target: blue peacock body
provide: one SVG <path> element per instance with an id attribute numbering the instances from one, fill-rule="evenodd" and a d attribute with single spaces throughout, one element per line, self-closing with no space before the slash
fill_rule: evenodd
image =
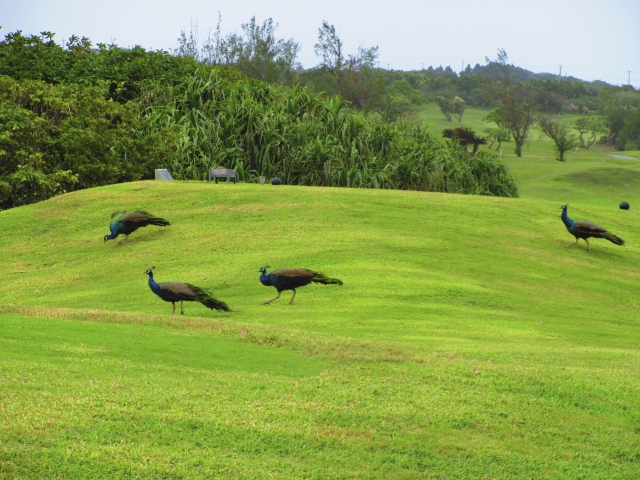
<path id="1" fill-rule="evenodd" d="M 196 301 L 202 304 L 207 308 L 219 311 L 231 311 L 229 307 L 223 302 L 212 297 L 202 289 L 191 284 L 178 282 L 166 282 L 158 284 L 153 277 L 153 268 L 144 272 L 149 276 L 148 284 L 152 292 L 165 301 L 172 303 L 173 307 L 172 315 L 175 314 L 175 303 L 181 301 L 181 314 L 184 314 L 183 305 L 183 301 Z"/>
<path id="2" fill-rule="evenodd" d="M 269 304 L 280 297 L 282 291 L 287 290 L 293 290 L 293 295 L 289 303 L 292 304 L 296 294 L 296 289 L 307 285 L 313 282 L 327 285 L 330 284 L 344 285 L 341 280 L 328 277 L 322 273 L 306 269 L 302 269 L 286 268 L 267 273 L 268 266 L 260 268 L 260 282 L 265 286 L 275 287 L 279 294 L 274 299 L 264 302 L 263 305 Z"/>
<path id="3" fill-rule="evenodd" d="M 122 234 L 125 235 L 124 241 L 128 241 L 128 236 L 139 228 L 149 225 L 162 226 L 167 226 L 171 224 L 168 221 L 144 211 L 129 212 L 123 211 L 117 211 L 112 214 L 110 225 L 110 234 L 104 236 L 104 242 L 115 238 Z"/>
<path id="4" fill-rule="evenodd" d="M 567 247 L 577 244 L 580 239 L 584 239 L 588 246 L 588 251 L 590 252 L 589 238 L 604 238 L 613 243 L 621 246 L 625 244 L 624 240 L 609 232 L 605 229 L 587 221 L 575 221 L 568 216 L 568 205 L 562 205 L 562 211 L 561 218 L 568 231 L 577 239 L 574 243 L 567 245 Z"/>

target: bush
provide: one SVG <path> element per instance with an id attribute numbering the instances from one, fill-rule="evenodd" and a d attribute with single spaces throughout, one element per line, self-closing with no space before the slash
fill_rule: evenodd
<path id="1" fill-rule="evenodd" d="M 154 168 L 162 159 L 162 149 L 172 138 L 151 132 L 139 135 L 143 129 L 134 104 L 123 105 L 109 99 L 109 85 L 104 82 L 98 86 L 53 85 L 40 81 L 26 80 L 19 82 L 5 76 L 0 76 L 0 180 L 10 187 L 3 190 L 2 208 L 32 203 L 69 190 L 151 177 Z"/>
<path id="2" fill-rule="evenodd" d="M 220 67 L 213 69 L 203 67 L 181 83 L 169 87 L 158 82 L 147 85 L 143 95 L 145 125 L 153 131 L 160 131 L 172 125 L 181 126 L 180 142 L 169 168 L 177 178 L 203 179 L 210 167 L 219 165 L 237 169 L 241 180 L 255 181 L 259 175 L 278 176 L 287 184 L 408 189 L 507 196 L 517 196 L 516 186 L 507 169 L 488 153 L 471 162 L 462 149 L 442 145 L 423 128 L 406 122 L 388 123 L 377 121 L 353 110 L 339 97 L 327 98 L 301 87 L 286 88 L 239 78 L 231 71 Z M 479 180 L 488 171 L 491 181 Z"/>
<path id="3" fill-rule="evenodd" d="M 86 38 L 71 37 L 65 49 L 55 44 L 47 32 L 40 37 L 26 37 L 17 32 L 0 43 L 0 209 L 42 200 L 66 191 L 152 177 L 155 168 L 169 168 L 176 179 L 205 179 L 209 168 L 220 165 L 237 169 L 240 180 L 256 182 L 259 175 L 278 176 L 287 184 L 428 190 L 517 197 L 517 188 L 506 167 L 485 153 L 472 160 L 457 146 L 443 146 L 422 128 L 405 122 L 385 123 L 351 109 L 349 103 L 338 97 L 327 97 L 300 86 L 285 88 L 246 78 L 241 72 L 225 67 L 198 66 L 193 59 L 172 57 L 164 52 L 147 52 L 139 47 L 128 50 L 102 45 L 96 50 Z M 397 81 L 391 92 L 414 104 L 423 100 L 407 81 Z"/>

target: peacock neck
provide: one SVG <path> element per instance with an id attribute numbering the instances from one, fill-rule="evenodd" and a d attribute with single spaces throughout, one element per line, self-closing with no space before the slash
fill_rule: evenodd
<path id="1" fill-rule="evenodd" d="M 567 213 L 567 209 L 565 208 L 562 213 L 561 218 L 566 227 L 570 228 L 571 227 L 574 225 L 574 221 L 570 218 L 569 218 Z"/>
<path id="2" fill-rule="evenodd" d="M 147 274 L 149 275 L 148 284 L 152 291 L 157 292 L 159 285 L 155 282 L 153 278 L 153 274 Z"/>
<path id="3" fill-rule="evenodd" d="M 260 278 L 260 282 L 265 286 L 271 286 L 270 275 L 266 275 L 268 274 L 266 272 L 262 272 Z"/>
<path id="4" fill-rule="evenodd" d="M 112 232 L 108 235 L 107 236 L 108 239 L 115 239 L 119 234 L 118 228 L 112 223 L 111 225 L 110 223 L 110 232 Z"/>

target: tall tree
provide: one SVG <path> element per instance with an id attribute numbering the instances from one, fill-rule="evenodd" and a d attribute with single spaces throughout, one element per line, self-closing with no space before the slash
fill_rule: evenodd
<path id="1" fill-rule="evenodd" d="M 598 135 L 604 135 L 608 131 L 602 117 L 594 115 L 592 116 L 580 116 L 575 122 L 574 127 L 579 133 L 579 143 L 582 148 L 588 149 L 596 142 Z M 590 132 L 591 136 L 585 142 L 584 135 Z"/>
<path id="2" fill-rule="evenodd" d="M 292 39 L 286 40 L 277 38 L 275 32 L 278 26 L 271 18 L 266 19 L 261 25 L 256 22 L 255 16 L 251 18 L 249 22 L 241 25 L 243 33 L 231 33 L 222 38 L 220 28 L 221 18 L 219 14 L 218 22 L 215 32 L 210 31 L 206 40 L 200 49 L 198 24 L 191 25 L 189 36 L 183 30 L 178 40 L 179 46 L 175 51 L 176 55 L 192 57 L 200 62 L 212 65 L 220 64 L 234 66 L 250 77 L 273 83 L 289 84 L 293 83 L 293 72 L 299 65 L 297 58 L 301 46 Z"/>
<path id="3" fill-rule="evenodd" d="M 359 46 L 356 54 L 345 54 L 343 42 L 337 34 L 335 26 L 323 21 L 319 29 L 318 42 L 314 47 L 316 55 L 321 58 L 319 69 L 331 76 L 333 87 L 333 93 L 337 93 L 352 103 L 355 107 L 365 110 L 371 109 L 380 102 L 384 92 L 385 81 L 375 72 L 374 68 L 378 55 L 378 46 L 367 48 Z"/>
<path id="4" fill-rule="evenodd" d="M 466 103 L 465 100 L 458 96 L 457 96 L 452 100 L 453 108 L 453 113 L 456 117 L 459 123 L 460 121 L 461 123 L 462 116 L 464 112 L 466 107 Z"/>
<path id="5" fill-rule="evenodd" d="M 619 88 L 608 86 L 602 89 L 599 93 L 598 98 L 609 133 L 608 143 L 620 150 L 625 149 L 626 136 L 621 134 L 628 116 L 634 111 L 640 108 L 640 92 L 636 90 L 631 86 L 625 86 Z"/>
<path id="6" fill-rule="evenodd" d="M 409 119 L 414 117 L 418 105 L 426 103 L 425 97 L 418 91 L 414 89 L 406 79 L 396 80 L 396 81 L 385 89 L 385 93 L 379 105 L 378 110 L 380 114 L 385 121 L 396 121 L 402 119 Z"/>
<path id="7" fill-rule="evenodd" d="M 528 137 L 530 129 L 536 120 L 537 100 L 538 89 L 529 82 L 522 82 L 516 84 L 507 86 L 496 91 L 495 98 L 497 105 L 486 117 L 485 120 L 494 122 L 501 128 L 508 130 L 514 139 L 515 145 L 515 152 L 518 157 L 522 157 L 522 149 L 525 142 Z"/>
<path id="8" fill-rule="evenodd" d="M 435 103 L 438 105 L 446 120 L 450 122 L 452 121 L 452 115 L 454 112 L 454 108 L 453 101 L 442 96 L 437 96 L 435 99 Z"/>
<path id="9" fill-rule="evenodd" d="M 490 140 L 489 148 L 491 148 L 495 142 L 499 142 L 495 150 L 499 150 L 502 142 L 508 141 L 510 137 L 510 134 L 508 130 L 501 128 L 487 128 L 483 130 L 487 138 L 489 142 Z"/>
<path id="10" fill-rule="evenodd" d="M 552 119 L 548 117 L 539 117 L 537 120 L 537 124 L 542 133 L 546 135 L 554 141 L 557 155 L 556 159 L 564 163 L 565 159 L 565 152 L 571 150 L 579 145 L 579 141 L 577 137 L 570 132 L 570 128 L 565 124 L 557 120 Z"/>

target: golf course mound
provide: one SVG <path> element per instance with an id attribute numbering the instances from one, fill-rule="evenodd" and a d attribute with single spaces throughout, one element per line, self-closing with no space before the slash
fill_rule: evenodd
<path id="1" fill-rule="evenodd" d="M 402 191 L 189 182 L 138 182 L 84 190 L 0 213 L 2 270 L 0 291 L 0 476 L 30 478 L 123 476 L 146 477 L 417 478 L 634 478 L 640 474 L 638 395 L 640 391 L 639 315 L 640 243 L 637 213 L 600 206 L 569 205 L 569 217 L 598 223 L 627 242 L 623 248 L 599 238 L 567 248 L 574 240 L 561 221 L 559 202 Z M 215 312 L 196 302 L 184 303 L 185 315 L 171 315 L 171 306 L 150 291 L 145 271 L 153 266 L 156 282 L 178 281 L 196 285 L 230 306 L 231 312 Z M 298 289 L 293 306 L 289 290 L 270 305 L 260 305 L 278 292 L 260 284 L 258 270 L 268 264 L 270 270 L 305 267 L 343 281 L 343 285 L 309 285 Z M 142 210 L 169 220 L 170 226 L 139 228 L 126 243 L 104 242 L 112 212 Z M 594 182 L 617 178 L 617 168 L 594 172 Z"/>

